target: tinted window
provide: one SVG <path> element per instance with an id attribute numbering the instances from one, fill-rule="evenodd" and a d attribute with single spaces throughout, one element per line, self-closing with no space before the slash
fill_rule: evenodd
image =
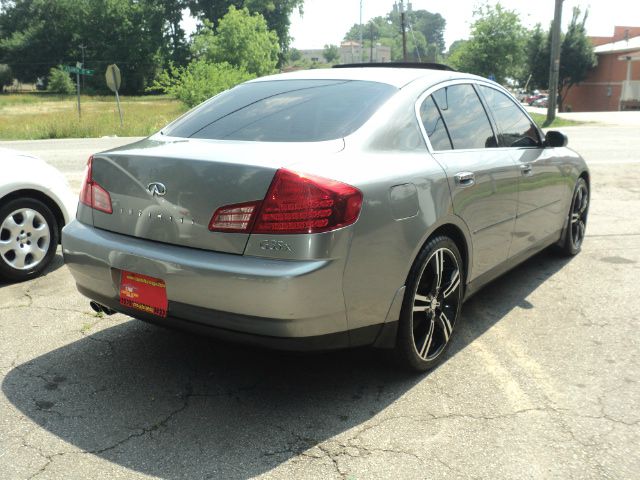
<path id="1" fill-rule="evenodd" d="M 432 97 L 430 95 L 422 104 L 420 110 L 421 120 L 434 150 L 450 150 L 452 147 L 450 139 L 440 113 Z"/>
<path id="2" fill-rule="evenodd" d="M 509 147 L 537 146 L 540 145 L 540 141 L 537 128 L 531 122 L 528 118 L 507 95 L 492 88 L 480 86 L 481 91 L 494 117 L 500 132 L 500 146 Z"/>
<path id="3" fill-rule="evenodd" d="M 361 126 L 397 89 L 389 85 L 375 82 L 332 80 L 288 80 L 249 83 L 240 85 L 206 102 L 165 129 L 163 133 L 170 136 L 199 138 L 273 142 L 320 141 L 341 138 L 351 133 Z"/>
<path id="4" fill-rule="evenodd" d="M 461 84 L 442 88 L 432 95 L 441 113 L 449 133 L 454 149 L 474 149 L 495 147 L 496 143 L 493 131 L 485 111 L 473 87 L 468 84 Z"/>

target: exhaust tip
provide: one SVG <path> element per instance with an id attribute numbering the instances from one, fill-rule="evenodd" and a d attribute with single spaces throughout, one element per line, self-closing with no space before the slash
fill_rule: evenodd
<path id="1" fill-rule="evenodd" d="M 115 311 L 109 308 L 94 301 L 90 301 L 89 305 L 90 305 L 91 309 L 97 313 L 103 313 L 107 315 L 112 315 L 116 313 Z"/>

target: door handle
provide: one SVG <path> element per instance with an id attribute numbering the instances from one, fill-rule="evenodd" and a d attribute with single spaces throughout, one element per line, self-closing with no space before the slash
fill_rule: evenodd
<path id="1" fill-rule="evenodd" d="M 532 165 L 530 164 L 522 164 L 520 167 L 521 171 L 523 175 L 530 175 L 532 172 Z"/>
<path id="2" fill-rule="evenodd" d="M 456 184 L 462 187 L 467 187 L 471 186 L 475 184 L 475 176 L 473 172 L 460 172 L 455 174 L 454 178 Z"/>

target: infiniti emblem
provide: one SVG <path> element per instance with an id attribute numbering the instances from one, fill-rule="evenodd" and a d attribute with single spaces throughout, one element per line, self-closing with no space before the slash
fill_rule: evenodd
<path id="1" fill-rule="evenodd" d="M 166 188 L 164 184 L 157 182 L 152 182 L 147 186 L 147 190 L 154 196 L 164 196 L 166 193 Z"/>

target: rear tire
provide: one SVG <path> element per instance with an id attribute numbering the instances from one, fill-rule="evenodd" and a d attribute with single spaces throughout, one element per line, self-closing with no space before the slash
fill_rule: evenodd
<path id="1" fill-rule="evenodd" d="M 559 250 L 562 255 L 569 256 L 573 256 L 579 253 L 585 236 L 590 197 L 588 185 L 584 178 L 580 177 L 576 183 L 565 227 L 565 233 L 564 240 L 559 246 Z"/>
<path id="2" fill-rule="evenodd" d="M 465 274 L 462 259 L 457 246 L 451 238 L 444 236 L 439 236 L 430 240 L 417 257 L 409 274 L 401 312 L 395 352 L 402 366 L 414 371 L 422 372 L 432 369 L 442 361 L 449 346 L 462 304 Z"/>
<path id="3" fill-rule="evenodd" d="M 59 240 L 59 229 L 58 224 L 50 208 L 40 201 L 32 198 L 17 198 L 0 207 L 0 278 L 9 281 L 24 281 L 37 276 L 49 265 L 55 254 Z"/>

